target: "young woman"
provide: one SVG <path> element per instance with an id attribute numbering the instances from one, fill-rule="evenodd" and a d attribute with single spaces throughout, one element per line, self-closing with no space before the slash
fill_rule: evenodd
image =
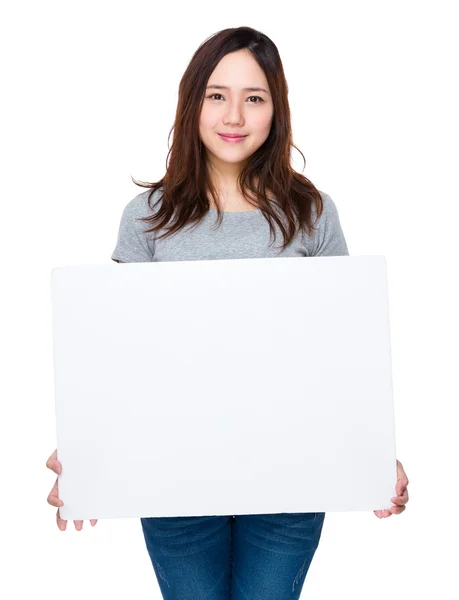
<path id="1" fill-rule="evenodd" d="M 116 247 L 111 258 L 118 262 L 139 262 L 238 258 L 349 255 L 334 201 L 290 167 L 290 152 L 293 148 L 287 86 L 279 53 L 274 43 L 265 35 L 248 27 L 221 30 L 198 47 L 181 80 L 170 159 L 164 178 L 156 183 L 134 183 L 149 189 L 131 200 L 123 211 Z M 282 513 L 257 515 L 142 518 L 141 523 L 146 544 L 164 600 L 279 600 L 299 598 L 304 581 L 320 539 L 325 513 Z M 406 474 L 397 460 L 398 476 L 394 505 L 388 510 L 374 512 L 379 518 L 401 513 L 408 499 Z M 55 450 L 46 465 L 59 474 L 61 467 Z M 54 506 L 60 506 L 57 481 L 47 500 Z M 66 524 L 57 510 L 57 524 L 64 531 Z M 79 531 L 83 521 L 74 521 Z"/>

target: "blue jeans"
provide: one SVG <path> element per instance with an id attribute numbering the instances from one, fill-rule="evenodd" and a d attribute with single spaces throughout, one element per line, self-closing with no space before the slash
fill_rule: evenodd
<path id="1" fill-rule="evenodd" d="M 295 600 L 299 598 L 307 572 L 319 543 L 325 516 L 323 513 L 287 513 L 251 515 L 186 517 L 164 517 L 142 518 L 141 523 L 147 548 L 164 600 Z"/>

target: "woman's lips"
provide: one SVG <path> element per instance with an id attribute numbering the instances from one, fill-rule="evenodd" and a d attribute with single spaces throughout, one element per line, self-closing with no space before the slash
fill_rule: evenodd
<path id="1" fill-rule="evenodd" d="M 217 134 L 225 141 L 231 143 L 236 143 L 244 140 L 247 136 L 243 136 L 229 137 L 222 134 Z"/>

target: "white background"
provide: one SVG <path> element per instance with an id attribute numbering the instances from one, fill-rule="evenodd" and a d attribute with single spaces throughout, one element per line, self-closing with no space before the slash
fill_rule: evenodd
<path id="1" fill-rule="evenodd" d="M 457 598 L 458 586 L 454 573 L 457 561 L 457 429 L 458 295 L 456 291 L 459 255 L 456 244 L 458 205 L 457 165 L 458 161 L 457 22 L 453 16 L 454 2 L 388 1 L 247 3 L 168 3 L 164 10 L 154 1 L 109 2 L 98 0 L 72 2 L 5 2 L 0 13 L 0 47 L 2 58 L 1 163 L 2 355 L 0 435 L 2 468 L 2 546 L 7 552 L 0 584 L 0 595 L 11 599 L 36 597 L 161 599 L 160 592 L 144 543 L 139 519 L 106 520 L 77 532 L 71 522 L 63 533 L 55 525 L 55 509 L 45 502 L 56 477 L 44 464 L 56 446 L 50 293 L 50 272 L 57 265 L 109 263 L 124 205 L 143 190 L 130 180 L 153 181 L 164 176 L 168 137 L 175 114 L 179 81 L 195 49 L 210 35 L 223 28 L 247 25 L 265 32 L 278 46 L 288 82 L 295 143 L 306 157 L 305 175 L 335 200 L 351 255 L 383 254 L 388 267 L 397 453 L 408 474 L 410 500 L 404 513 L 380 520 L 371 512 L 327 513 L 319 547 L 304 584 L 302 597 L 365 599 L 434 597 Z M 294 167 L 301 172 L 301 156 L 294 152 Z"/>

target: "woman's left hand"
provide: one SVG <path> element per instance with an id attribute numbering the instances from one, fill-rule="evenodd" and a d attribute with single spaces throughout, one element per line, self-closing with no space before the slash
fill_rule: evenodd
<path id="1" fill-rule="evenodd" d="M 401 463 L 397 459 L 397 473 L 396 492 L 399 496 L 392 497 L 391 500 L 396 506 L 391 506 L 390 509 L 380 510 L 375 510 L 374 513 L 378 518 L 384 518 L 389 517 L 393 514 L 399 514 L 406 509 L 405 504 L 409 501 L 407 486 L 409 482 L 406 474 Z"/>

